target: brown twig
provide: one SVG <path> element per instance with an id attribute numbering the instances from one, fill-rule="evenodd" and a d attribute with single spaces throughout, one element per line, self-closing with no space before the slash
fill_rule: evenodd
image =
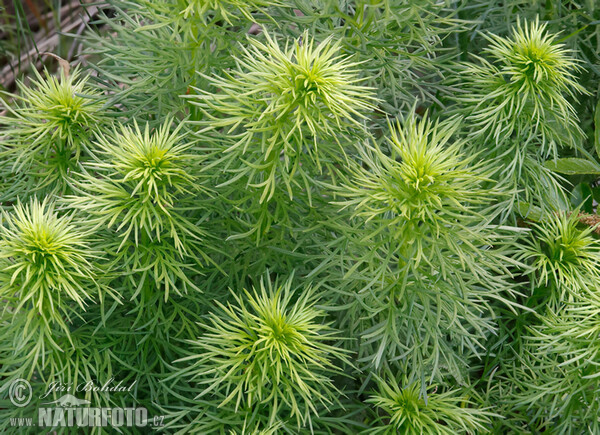
<path id="1" fill-rule="evenodd" d="M 31 1 L 33 0 L 24 0 L 27 5 L 29 9 L 33 14 L 37 20 L 40 25 L 44 30 L 47 34 L 49 32 L 49 28 L 48 27 L 47 22 L 40 12 L 37 6 Z"/>
<path id="2" fill-rule="evenodd" d="M 84 8 L 78 0 L 74 0 L 60 9 L 57 14 L 61 17 L 61 29 L 51 29 L 52 33 L 49 37 L 45 31 L 38 31 L 34 36 L 35 46 L 27 52 L 22 54 L 20 58 L 5 66 L 0 71 L 0 83 L 5 89 L 9 89 L 15 84 L 18 72 L 14 66 L 15 64 L 22 65 L 19 70 L 25 69 L 28 65 L 33 64 L 37 69 L 41 69 L 43 65 L 43 58 L 46 57 L 55 50 L 59 43 L 60 33 L 67 33 L 77 29 L 78 34 L 82 32 L 88 22 L 97 14 L 99 9 L 95 6 L 87 9 L 87 13 L 85 13 Z M 50 20 L 54 12 L 50 12 L 44 16 Z M 70 56 L 65 60 L 70 61 Z M 40 53 L 40 57 L 35 55 Z"/>
<path id="3" fill-rule="evenodd" d="M 579 222 L 588 226 L 592 227 L 595 233 L 600 235 L 600 216 L 596 215 L 583 213 L 579 213 L 578 218 L 579 218 Z"/>

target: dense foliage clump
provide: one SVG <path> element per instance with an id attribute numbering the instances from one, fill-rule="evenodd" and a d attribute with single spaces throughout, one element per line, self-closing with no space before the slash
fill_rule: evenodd
<path id="1" fill-rule="evenodd" d="M 600 433 L 600 371 L 600 218 L 597 213 L 600 141 L 600 7 L 591 1 L 500 1 L 108 0 L 78 38 L 85 48 L 75 67 L 61 61 L 56 72 L 50 64 L 18 81 L 14 92 L 2 91 L 0 116 L 0 432 L 18 433 L 14 418 L 33 417 L 36 409 L 63 395 L 59 389 L 41 398 L 51 382 L 68 384 L 120 382 L 133 387 L 125 391 L 74 391 L 94 407 L 139 407 L 160 418 L 167 433 L 266 434 L 311 434 Z M 13 381 L 28 380 L 35 393 L 26 407 L 12 405 Z M 135 433 L 141 428 L 123 426 L 119 430 Z M 56 432 L 74 430 L 56 423 Z"/>

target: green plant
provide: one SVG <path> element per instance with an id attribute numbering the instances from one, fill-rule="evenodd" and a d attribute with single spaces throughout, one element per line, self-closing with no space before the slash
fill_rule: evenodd
<path id="1" fill-rule="evenodd" d="M 29 86 L 25 86 L 22 82 L 18 82 L 19 95 L 6 94 L 14 103 L 3 102 L 9 116 L 0 118 L 3 129 L 4 138 L 0 151 L 6 179 L 2 199 L 7 200 L 37 192 L 41 194 L 61 194 L 69 191 L 71 182 L 70 172 L 79 170 L 81 162 L 90 156 L 90 146 L 94 133 L 94 128 L 100 127 L 107 122 L 106 111 L 102 109 L 103 103 L 99 99 L 100 94 L 87 86 L 87 77 L 82 77 L 78 69 L 69 74 L 63 70 L 59 78 L 53 77 L 46 70 L 43 77 L 35 70 L 35 78 Z"/>
<path id="2" fill-rule="evenodd" d="M 230 405 L 230 413 L 234 414 L 240 410 L 247 412 L 250 418 L 256 409 L 266 410 L 268 419 L 262 423 L 267 427 L 271 427 L 281 420 L 293 419 L 299 428 L 310 422 L 313 416 L 318 415 L 320 408 L 339 403 L 340 392 L 333 383 L 332 376 L 340 374 L 339 362 L 349 364 L 344 353 L 332 345 L 336 338 L 335 331 L 321 321 L 326 313 L 311 306 L 316 296 L 309 290 L 303 292 L 295 299 L 291 278 L 282 285 L 275 283 L 260 281 L 260 289 L 252 292 L 244 291 L 244 297 L 232 291 L 234 305 L 218 305 L 220 314 L 212 314 L 201 338 L 192 342 L 195 352 L 179 361 L 184 364 L 180 373 L 199 385 L 197 398 L 213 399 L 208 406 L 221 408 Z M 233 415 L 221 417 L 227 422 Z"/>
<path id="3" fill-rule="evenodd" d="M 364 433 L 403 434 L 450 434 L 475 431 L 484 431 L 489 421 L 490 411 L 473 407 L 474 403 L 466 398 L 458 396 L 456 391 L 437 392 L 438 387 L 434 385 L 427 387 L 432 392 L 425 398 L 421 393 L 421 389 L 418 382 L 410 382 L 405 378 L 400 384 L 394 380 L 387 382 L 382 379 L 378 379 L 379 390 L 371 395 L 367 401 L 375 408 L 382 411 L 374 420 L 370 429 Z"/>
<path id="4" fill-rule="evenodd" d="M 473 66 L 465 72 L 473 75 L 474 82 L 481 90 L 471 101 L 477 105 L 469 118 L 478 134 L 484 134 L 498 142 L 503 142 L 514 134 L 522 141 L 539 140 L 539 152 L 544 157 L 557 157 L 556 147 L 563 145 L 574 146 L 582 134 L 577 123 L 577 118 L 573 107 L 566 97 L 574 98 L 576 93 L 586 93 L 585 89 L 577 83 L 574 75 L 579 69 L 578 62 L 572 57 L 572 53 L 556 42 L 556 37 L 547 33 L 544 25 L 536 21 L 532 23 L 517 24 L 510 39 L 491 34 L 488 38 L 490 46 L 483 51 L 492 64 L 481 58 L 482 66 Z"/>
<path id="5" fill-rule="evenodd" d="M 597 419 L 598 405 L 595 399 L 598 388 L 598 351 L 595 338 L 598 331 L 597 317 L 598 313 L 597 298 L 578 298 L 575 302 L 554 310 L 548 310 L 534 326 L 530 327 L 524 337 L 521 352 L 503 363 L 500 379 L 495 380 L 505 388 L 505 397 L 493 396 L 499 403 L 504 404 L 512 411 L 525 417 L 527 429 L 541 431 L 552 428 L 560 433 L 575 433 L 583 431 L 595 432 L 599 428 Z"/>
<path id="6" fill-rule="evenodd" d="M 182 434 L 511 433 L 598 433 L 598 317 L 600 162 L 599 8 L 592 1 L 276 0 L 110 0 L 88 6 L 84 24 L 64 21 L 74 33 L 83 55 L 54 75 L 51 63 L 21 79 L 14 94 L 3 93 L 0 125 L 0 432 L 15 433 L 40 409 L 62 398 L 60 390 L 42 397 L 50 382 L 122 382 L 129 391 L 75 391 L 94 407 L 147 409 L 147 427 L 119 426 L 123 433 L 145 432 L 164 415 L 165 432 Z M 14 407 L 13 380 L 30 381 L 34 393 L 28 406 Z M 84 428 L 39 425 L 29 431 L 74 432 Z M 96 434 L 116 429 L 112 416 L 105 427 L 89 428 Z M 11 26 L 0 37 L 13 44 Z"/>
<path id="7" fill-rule="evenodd" d="M 45 200 L 40 203 L 35 197 L 28 205 L 17 204 L 11 214 L 3 213 L 4 224 L 0 229 L 1 244 L 0 253 L 0 295 L 4 301 L 1 316 L 3 327 L 3 344 L 0 350 L 2 361 L 2 375 L 12 379 L 31 377 L 34 373 L 46 380 L 51 380 L 55 376 L 62 376 L 74 382 L 86 373 L 96 370 L 94 358 L 88 358 L 89 353 L 81 352 L 81 337 L 78 330 L 88 308 L 119 298 L 103 281 L 102 257 L 100 252 L 94 250 L 93 235 L 89 228 L 71 215 L 58 216 L 54 205 Z M 1 388 L 6 389 L 10 383 L 5 383 Z"/>
<path id="8" fill-rule="evenodd" d="M 583 139 L 584 133 L 579 126 L 578 117 L 569 99 L 574 99 L 577 93 L 587 92 L 576 80 L 575 75 L 580 69 L 579 62 L 573 57 L 573 53 L 556 42 L 556 36 L 547 33 L 545 25 L 535 22 L 522 24 L 519 20 L 509 39 L 492 34 L 486 37 L 490 45 L 482 51 L 485 57 L 475 57 L 479 64 L 467 64 L 463 72 L 468 77 L 469 93 L 462 97 L 466 122 L 470 127 L 471 146 L 474 151 L 483 151 L 487 159 L 495 159 L 497 167 L 495 178 L 513 192 L 511 201 L 514 207 L 522 200 L 527 203 L 532 203 L 543 209 L 563 206 L 564 198 L 560 179 L 540 163 L 547 159 L 557 159 L 559 147 L 582 148 L 578 145 Z"/>
<path id="9" fill-rule="evenodd" d="M 353 130 L 361 131 L 363 127 L 359 120 L 365 118 L 364 112 L 374 109 L 369 89 L 360 85 L 356 73 L 357 64 L 339 55 L 340 46 L 329 38 L 317 45 L 306 33 L 284 49 L 266 33 L 266 44 L 251 40 L 251 49 L 243 49 L 243 58 L 237 60 L 237 70 L 223 78 L 211 78 L 211 84 L 219 91 L 214 93 L 203 92 L 192 100 L 206 118 L 196 124 L 202 129 L 226 133 L 222 159 L 217 163 L 228 169 L 236 159 L 248 162 L 243 168 L 233 167 L 234 179 L 243 178 L 248 187 L 261 189 L 260 203 L 267 201 L 273 197 L 277 184 L 283 183 L 290 198 L 296 185 L 309 184 L 314 176 L 323 171 L 323 166 L 335 161 L 335 154 L 344 153 L 343 145 L 351 141 Z"/>
<path id="10" fill-rule="evenodd" d="M 351 166 L 350 176 L 344 180 L 339 190 L 341 208 L 350 210 L 336 229 L 341 233 L 340 242 L 349 245 L 348 252 L 341 255 L 341 280 L 336 289 L 349 308 L 345 313 L 343 325 L 360 336 L 359 361 L 375 368 L 395 366 L 400 362 L 409 362 L 410 371 L 418 378 L 433 381 L 449 375 L 459 380 L 463 378 L 469 358 L 483 355 L 481 343 L 495 331 L 493 301 L 500 301 L 510 307 L 516 304 L 514 297 L 518 292 L 510 282 L 511 273 L 507 266 L 517 264 L 512 258 L 514 233 L 493 225 L 494 208 L 489 205 L 495 194 L 485 188 L 486 170 L 461 153 L 461 142 L 453 142 L 452 137 L 460 124 L 456 118 L 442 124 L 435 124 L 426 118 L 418 120 L 412 115 L 390 132 L 389 151 L 377 145 L 362 147 L 359 162 Z"/>
<path id="11" fill-rule="evenodd" d="M 101 137 L 97 139 L 95 161 L 86 164 L 85 170 L 77 184 L 77 195 L 69 198 L 70 205 L 83 211 L 90 216 L 89 222 L 96 228 L 107 228 L 114 237 L 108 237 L 103 248 L 114 255 L 114 261 L 125 265 L 131 276 L 131 288 L 134 298 L 141 292 L 147 279 L 153 279 L 154 286 L 161 287 L 166 301 L 171 291 L 181 294 L 187 292 L 188 288 L 199 291 L 192 277 L 207 257 L 202 250 L 203 233 L 185 214 L 196 207 L 188 203 L 195 195 L 204 193 L 191 166 L 198 160 L 189 152 L 192 142 L 184 142 L 184 136 L 178 134 L 182 126 L 170 132 L 172 120 L 168 119 L 159 129 L 151 133 L 147 124 L 143 132 L 136 123 L 133 128 L 123 126 L 108 137 Z"/>
<path id="12" fill-rule="evenodd" d="M 560 302 L 580 296 L 582 292 L 586 292 L 597 285 L 600 275 L 600 246 L 593 236 L 593 227 L 581 228 L 580 217 L 578 211 L 569 213 L 557 212 L 541 222 L 533 225 L 533 234 L 522 243 L 520 258 L 531 265 L 530 274 L 530 282 L 533 290 L 537 288 L 550 288 L 550 292 L 559 292 L 556 296 Z"/>

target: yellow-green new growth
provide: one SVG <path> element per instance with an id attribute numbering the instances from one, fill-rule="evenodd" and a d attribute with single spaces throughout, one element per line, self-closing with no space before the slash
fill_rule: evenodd
<path id="1" fill-rule="evenodd" d="M 363 433 L 375 434 L 438 435 L 453 435 L 459 433 L 477 433 L 485 431 L 491 414 L 488 410 L 475 408 L 473 402 L 457 394 L 457 390 L 438 393 L 436 386 L 430 386 L 428 397 L 423 397 L 419 382 L 408 382 L 404 379 L 404 386 L 399 385 L 394 379 L 389 383 L 377 377 L 379 391 L 373 394 L 366 401 L 385 413 L 376 418 L 375 425 Z"/>
<path id="2" fill-rule="evenodd" d="M 546 31 L 546 24 L 542 24 L 537 20 L 523 25 L 519 21 L 512 31 L 512 35 L 507 38 L 496 35 L 484 35 L 491 44 L 484 50 L 485 58 L 478 58 L 480 65 L 472 64 L 466 67 L 465 75 L 472 84 L 471 94 L 462 99 L 473 107 L 467 120 L 473 127 L 473 136 L 493 139 L 497 146 L 514 137 L 524 148 L 529 144 L 539 147 L 539 153 L 544 157 L 557 157 L 557 146 L 577 146 L 575 138 L 584 136 L 578 124 L 578 118 L 573 107 L 567 98 L 575 98 L 576 94 L 588 92 L 577 81 L 574 75 L 580 68 L 572 52 L 556 41 L 556 36 Z"/>
<path id="3" fill-rule="evenodd" d="M 197 157 L 187 152 L 191 145 L 180 132 L 182 124 L 171 132 L 171 119 L 166 119 L 162 126 L 152 133 L 147 125 L 142 133 L 136 123 L 133 128 L 123 126 L 107 137 L 99 137 L 97 143 L 98 154 L 97 161 L 86 165 L 88 170 L 97 170 L 105 176 L 101 178 L 85 173 L 82 182 L 78 183 L 78 189 L 81 195 L 77 197 L 71 197 L 71 203 L 91 214 L 96 227 L 115 227 L 122 240 L 122 247 L 132 234 L 136 245 L 144 238 L 159 242 L 165 237 L 172 237 L 175 249 L 182 254 L 186 251 L 183 240 L 187 236 L 198 238 L 199 230 L 180 216 L 175 199 L 182 194 L 188 193 L 201 188 L 194 184 L 195 178 L 188 170 L 192 162 L 196 161 Z"/>
<path id="4" fill-rule="evenodd" d="M 91 290 L 99 287 L 96 283 L 96 268 L 93 261 L 97 258 L 86 240 L 89 234 L 76 225 L 69 216 L 59 216 L 54 209 L 54 205 L 45 200 L 41 204 L 35 197 L 28 205 L 16 204 L 12 214 L 2 214 L 6 224 L 0 227 L 0 296 L 9 302 L 4 306 L 18 312 L 22 309 L 30 310 L 30 318 L 38 314 L 48 323 L 57 323 L 67 331 L 66 323 L 72 314 L 72 301 L 83 310 L 92 298 Z"/>
<path id="5" fill-rule="evenodd" d="M 584 88 L 578 84 L 573 73 L 579 70 L 578 61 L 572 57 L 570 51 L 564 48 L 564 45 L 556 42 L 556 36 L 546 32 L 546 23 L 540 24 L 539 19 L 533 22 L 525 22 L 522 26 L 519 20 L 510 40 L 493 34 L 488 37 L 491 43 L 485 52 L 502 66 L 501 72 L 508 76 L 508 81 L 514 90 L 533 101 L 539 98 L 540 94 L 551 101 L 559 99 L 563 92 L 574 98 L 576 92 L 586 92 Z M 542 108 L 537 106 L 535 110 Z"/>
<path id="6" fill-rule="evenodd" d="M 438 246 L 445 245 L 456 251 L 467 248 L 458 246 L 454 241 L 460 227 L 461 237 L 465 240 L 472 236 L 481 237 L 479 244 L 486 238 L 473 232 L 485 219 L 476 209 L 489 200 L 489 193 L 482 188 L 482 183 L 487 179 L 480 165 L 472 165 L 473 156 L 465 156 L 460 149 L 462 142 L 451 140 L 458 126 L 456 119 L 440 124 L 434 123 L 427 118 L 418 121 L 413 113 L 402 125 L 398 123 L 395 129 L 390 125 L 391 132 L 388 143 L 390 152 L 377 145 L 369 145 L 360 150 L 362 164 L 351 165 L 351 177 L 345 181 L 341 189 L 346 199 L 339 204 L 352 210 L 354 216 L 370 221 L 381 223 L 375 232 L 389 231 L 399 245 L 412 244 L 416 249 L 413 259 L 429 258 L 423 252 L 428 241 Z"/>
<path id="7" fill-rule="evenodd" d="M 237 68 L 223 77 L 207 77 L 217 91 L 213 93 L 197 89 L 201 95 L 192 97 L 193 103 L 199 106 L 205 117 L 203 131 L 222 131 L 228 144 L 225 150 L 230 159 L 243 159 L 247 167 L 248 185 L 262 189 L 261 202 L 271 199 L 278 182 L 282 182 L 292 197 L 292 177 L 297 171 L 310 172 L 310 167 L 321 172 L 321 161 L 344 152 L 340 145 L 344 137 L 355 131 L 363 131 L 361 120 L 374 110 L 372 90 L 359 84 L 361 80 L 356 69 L 357 63 L 340 54 L 340 44 L 330 37 L 318 44 L 305 32 L 299 39 L 282 46 L 265 31 L 265 43 L 250 38 L 250 48 L 242 47 L 243 55 L 236 60 Z"/>
<path id="8" fill-rule="evenodd" d="M 152 131 L 147 123 L 143 131 L 135 121 L 132 127 L 122 126 L 96 140 L 95 161 L 85 164 L 86 170 L 76 185 L 77 196 L 67 197 L 69 204 L 90 216 L 88 222 L 96 228 L 109 231 L 113 236 L 104 248 L 115 255 L 114 261 L 121 266 L 125 265 L 126 274 L 135 284 L 133 299 L 145 290 L 154 295 L 161 292 L 167 301 L 171 292 L 182 294 L 190 289 L 199 290 L 195 282 L 196 267 L 209 259 L 200 246 L 204 234 L 197 224 L 189 218 L 190 210 L 199 209 L 197 193 L 204 192 L 197 179 L 195 165 L 199 157 L 189 151 L 193 144 L 180 130 L 184 127 L 181 123 L 171 131 L 172 119 L 166 118 L 162 125 Z"/>
<path id="9" fill-rule="evenodd" d="M 345 361 L 344 351 L 325 343 L 335 339 L 335 332 L 326 324 L 322 323 L 324 312 L 312 307 L 313 299 L 309 290 L 295 298 L 290 279 L 283 286 L 274 288 L 270 282 L 266 285 L 261 280 L 260 289 L 249 292 L 245 290 L 243 296 L 232 292 L 235 304 L 222 305 L 217 302 L 220 312 L 210 316 L 210 325 L 206 325 L 207 333 L 192 344 L 198 349 L 197 354 L 180 361 L 197 361 L 183 371 L 193 374 L 194 379 L 205 387 L 199 396 L 204 396 L 215 390 L 223 393 L 226 397 L 218 406 L 223 407 L 230 402 L 235 403 L 236 410 L 266 406 L 270 413 L 269 424 L 273 424 L 280 418 L 295 418 L 299 427 L 309 423 L 312 416 L 319 415 L 318 407 L 337 403 L 341 394 L 334 385 L 330 376 L 340 372 L 336 360 Z"/>
<path id="10" fill-rule="evenodd" d="M 133 128 L 121 125 L 120 130 L 114 138 L 98 137 L 97 146 L 110 161 L 110 163 L 97 163 L 98 168 L 110 169 L 120 174 L 122 178 L 118 180 L 124 183 L 129 181 L 135 186 L 131 194 L 138 194 L 149 197 L 156 204 L 164 203 L 172 205 L 172 196 L 177 193 L 188 192 L 194 181 L 194 177 L 184 170 L 184 162 L 188 159 L 193 159 L 192 155 L 187 152 L 192 144 L 183 142 L 183 135 L 179 134 L 182 125 L 174 131 L 170 132 L 171 120 L 167 119 L 165 123 L 151 133 L 147 123 L 142 133 L 136 121 Z"/>
<path id="11" fill-rule="evenodd" d="M 18 83 L 19 95 L 9 95 L 16 102 L 9 104 L 4 104 L 9 116 L 0 117 L 0 124 L 5 126 L 2 132 L 3 142 L 0 146 L 0 163 L 6 166 L 6 171 L 15 172 L 15 177 L 2 195 L 13 201 L 15 197 L 31 193 L 32 187 L 34 191 L 45 189 L 63 192 L 70 183 L 71 173 L 79 169 L 81 159 L 89 153 L 89 146 L 95 129 L 101 127 L 106 120 L 99 94 L 91 89 L 87 84 L 87 77 L 81 77 L 78 69 L 68 75 L 62 70 L 60 77 L 55 77 L 46 72 L 43 77 L 35 70 L 29 86 L 25 86 L 22 82 Z"/>
<path id="12" fill-rule="evenodd" d="M 57 140 L 73 151 L 78 158 L 82 144 L 89 143 L 92 129 L 97 126 L 101 116 L 102 101 L 98 100 L 99 94 L 87 86 L 87 77 L 80 77 L 80 70 L 75 70 L 72 74 L 68 75 L 62 70 L 59 78 L 51 75 L 47 71 L 44 78 L 35 70 L 35 77 L 29 87 L 19 83 L 20 100 L 23 105 L 14 109 L 9 108 L 10 112 L 20 121 L 23 133 L 28 133 L 32 149 L 37 143 L 41 147 L 48 146 Z"/>
<path id="13" fill-rule="evenodd" d="M 520 246 L 520 260 L 530 265 L 530 276 L 532 288 L 541 287 L 552 287 L 556 292 L 552 298 L 561 300 L 572 299 L 573 295 L 581 296 L 581 292 L 593 292 L 600 287 L 600 243 L 593 236 L 593 227 L 580 228 L 579 215 L 577 211 L 569 213 L 560 211 L 548 215 L 544 220 L 533 225 L 531 237 L 527 238 Z"/>
<path id="14" fill-rule="evenodd" d="M 355 206 L 357 215 L 362 215 L 370 219 L 389 213 L 407 220 L 424 219 L 438 227 L 437 221 L 444 218 L 437 213 L 446 205 L 451 205 L 458 210 L 466 210 L 465 204 L 482 201 L 473 190 L 473 186 L 479 185 L 485 178 L 479 174 L 477 168 L 468 168 L 473 158 L 462 155 L 460 150 L 461 142 L 452 142 L 452 136 L 458 127 L 458 122 L 449 122 L 439 125 L 426 118 L 420 121 L 411 116 L 402 126 L 399 122 L 395 128 L 390 126 L 389 146 L 391 151 L 389 155 L 379 146 L 369 146 L 363 157 L 368 169 L 353 167 L 353 184 L 345 186 L 356 198 L 350 203 Z"/>
<path id="15" fill-rule="evenodd" d="M 260 133 L 262 124 L 274 122 L 270 129 L 277 132 L 277 125 L 284 121 L 290 121 L 290 129 L 278 138 L 286 140 L 296 132 L 301 135 L 303 125 L 314 135 L 325 132 L 332 133 L 333 127 L 348 123 L 361 127 L 356 118 L 364 118 L 373 108 L 372 89 L 358 85 L 360 79 L 355 68 L 358 64 L 339 54 L 340 44 L 333 42 L 331 37 L 317 44 L 305 31 L 301 38 L 282 48 L 268 33 L 264 33 L 266 39 L 265 43 L 250 38 L 250 48 L 242 47 L 243 57 L 237 59 L 237 71 L 225 78 L 212 78 L 213 84 L 222 90 L 225 95 L 214 95 L 215 102 L 209 105 L 225 114 L 235 110 L 241 111 L 235 121 L 220 120 L 225 125 L 234 125 L 241 121 L 252 133 Z M 231 98 L 243 104 L 238 109 L 222 103 Z M 277 139 L 268 139 L 272 144 Z M 257 111 L 259 106 L 263 111 Z"/>

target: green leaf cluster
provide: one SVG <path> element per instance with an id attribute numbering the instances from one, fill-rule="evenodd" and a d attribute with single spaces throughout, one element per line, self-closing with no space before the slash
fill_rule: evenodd
<path id="1" fill-rule="evenodd" d="M 11 417 L 30 417 L 49 381 L 73 383 L 114 379 L 136 386 L 127 393 L 86 392 L 94 406 L 147 407 L 149 415 L 165 415 L 165 432 L 214 434 L 599 433 L 599 390 L 600 224 L 598 179 L 600 10 L 592 1 L 384 0 L 109 0 L 79 39 L 86 47 L 79 67 L 56 74 L 33 72 L 13 94 L 3 93 L 0 131 L 0 431 L 12 433 Z M 10 383 L 17 378 L 29 379 L 37 397 L 24 409 L 9 405 Z"/>

